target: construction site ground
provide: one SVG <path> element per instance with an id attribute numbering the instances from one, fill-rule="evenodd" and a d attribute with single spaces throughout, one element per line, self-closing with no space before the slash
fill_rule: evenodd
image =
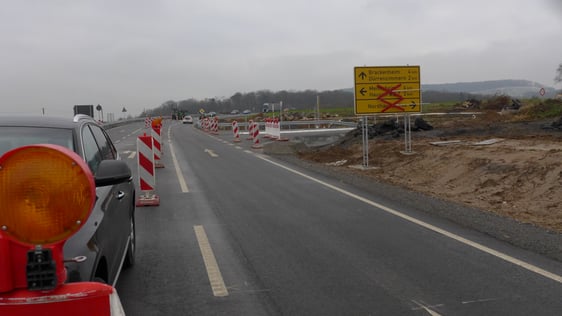
<path id="1" fill-rule="evenodd" d="M 562 130 L 549 128 L 549 121 L 511 122 L 499 113 L 491 112 L 483 115 L 432 119 L 425 119 L 435 128 L 430 131 L 412 132 L 412 154 L 405 154 L 405 137 L 376 137 L 369 141 L 368 168 L 364 169 L 362 137 L 347 137 L 336 144 L 316 149 L 306 150 L 299 153 L 300 158 L 324 164 L 350 172 L 356 173 L 412 190 L 457 202 L 562 233 Z"/>

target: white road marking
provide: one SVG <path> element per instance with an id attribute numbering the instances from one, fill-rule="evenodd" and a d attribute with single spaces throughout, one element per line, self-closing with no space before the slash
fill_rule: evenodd
<path id="1" fill-rule="evenodd" d="M 219 297 L 223 297 L 229 295 L 228 291 L 224 283 L 224 281 L 209 241 L 203 226 L 199 225 L 195 225 L 194 229 L 207 272 L 211 287 L 214 296 Z"/>
<path id="2" fill-rule="evenodd" d="M 205 149 L 204 152 L 208 153 L 209 155 L 210 156 L 214 158 L 219 156 L 218 154 L 214 153 L 214 151 L 209 149 Z"/>
<path id="3" fill-rule="evenodd" d="M 267 162 L 308 179 L 329 188 L 379 209 L 408 221 L 415 224 L 435 232 L 449 238 L 484 252 L 532 272 L 562 284 L 562 276 L 556 274 L 548 271 L 529 263 L 483 245 L 460 236 L 405 214 L 391 208 L 365 198 L 325 182 L 303 173 L 271 160 L 260 154 L 255 154 L 255 156 Z"/>
<path id="4" fill-rule="evenodd" d="M 136 151 L 132 151 L 127 158 L 129 159 L 133 159 L 136 155 L 137 153 Z"/>
<path id="5" fill-rule="evenodd" d="M 171 155 L 176 173 L 181 190 L 182 193 L 188 193 L 189 189 L 186 182 L 176 157 L 174 149 L 171 140 L 171 126 L 169 126 L 167 131 L 168 141 L 169 146 Z"/>
<path id="6" fill-rule="evenodd" d="M 419 306 L 419 309 L 422 309 L 426 311 L 429 315 L 434 316 L 440 316 L 442 315 L 436 312 L 429 308 L 431 307 L 429 306 L 427 306 L 417 301 L 413 300 L 411 301 L 415 303 L 415 304 Z M 440 305 L 431 306 L 432 307 L 443 306 L 442 304 L 438 304 Z"/>
<path id="7" fill-rule="evenodd" d="M 461 304 L 469 304 L 478 303 L 494 301 L 500 300 L 497 298 L 490 298 L 488 299 L 483 299 L 467 301 L 462 301 Z"/>
<path id="8" fill-rule="evenodd" d="M 187 193 L 190 191 L 189 190 L 178 162 L 176 158 L 174 149 L 172 144 L 170 140 L 167 142 L 169 143 L 170 151 L 175 169 L 178 179 L 182 193 Z"/>

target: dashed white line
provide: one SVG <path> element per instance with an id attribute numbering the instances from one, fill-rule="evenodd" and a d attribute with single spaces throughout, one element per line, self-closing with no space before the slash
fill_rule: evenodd
<path id="1" fill-rule="evenodd" d="M 209 149 L 205 149 L 204 152 L 208 154 L 209 156 L 215 158 L 220 156 L 214 152 L 215 151 Z"/>
<path id="2" fill-rule="evenodd" d="M 195 225 L 194 229 L 196 236 L 207 272 L 211 287 L 214 296 L 219 297 L 223 297 L 229 295 L 228 291 L 224 283 L 224 281 L 215 257 L 209 241 L 203 226 L 199 225 Z"/>

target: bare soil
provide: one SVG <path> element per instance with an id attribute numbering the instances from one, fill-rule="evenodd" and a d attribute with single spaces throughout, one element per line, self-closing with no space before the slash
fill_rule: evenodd
<path id="1" fill-rule="evenodd" d="M 476 116 L 454 116 L 425 118 L 435 129 L 428 131 L 412 132 L 412 154 L 404 154 L 405 148 L 404 135 L 394 138 L 389 136 L 375 137 L 369 141 L 369 153 L 368 168 L 364 168 L 361 134 L 351 133 L 339 143 L 297 153 L 301 159 L 331 166 L 338 170 L 355 173 L 442 199 L 456 202 L 485 211 L 512 218 L 519 222 L 532 224 L 562 234 L 562 130 L 550 127 L 553 120 L 535 121 L 514 121 L 512 115 L 501 115 L 494 111 Z"/>

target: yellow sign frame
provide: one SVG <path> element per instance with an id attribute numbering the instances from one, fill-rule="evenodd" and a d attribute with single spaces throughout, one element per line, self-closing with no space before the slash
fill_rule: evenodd
<path id="1" fill-rule="evenodd" d="M 376 67 L 354 67 L 354 85 L 355 115 L 362 115 L 400 113 L 417 113 L 421 112 L 421 96 L 420 73 L 420 66 L 380 66 Z"/>

